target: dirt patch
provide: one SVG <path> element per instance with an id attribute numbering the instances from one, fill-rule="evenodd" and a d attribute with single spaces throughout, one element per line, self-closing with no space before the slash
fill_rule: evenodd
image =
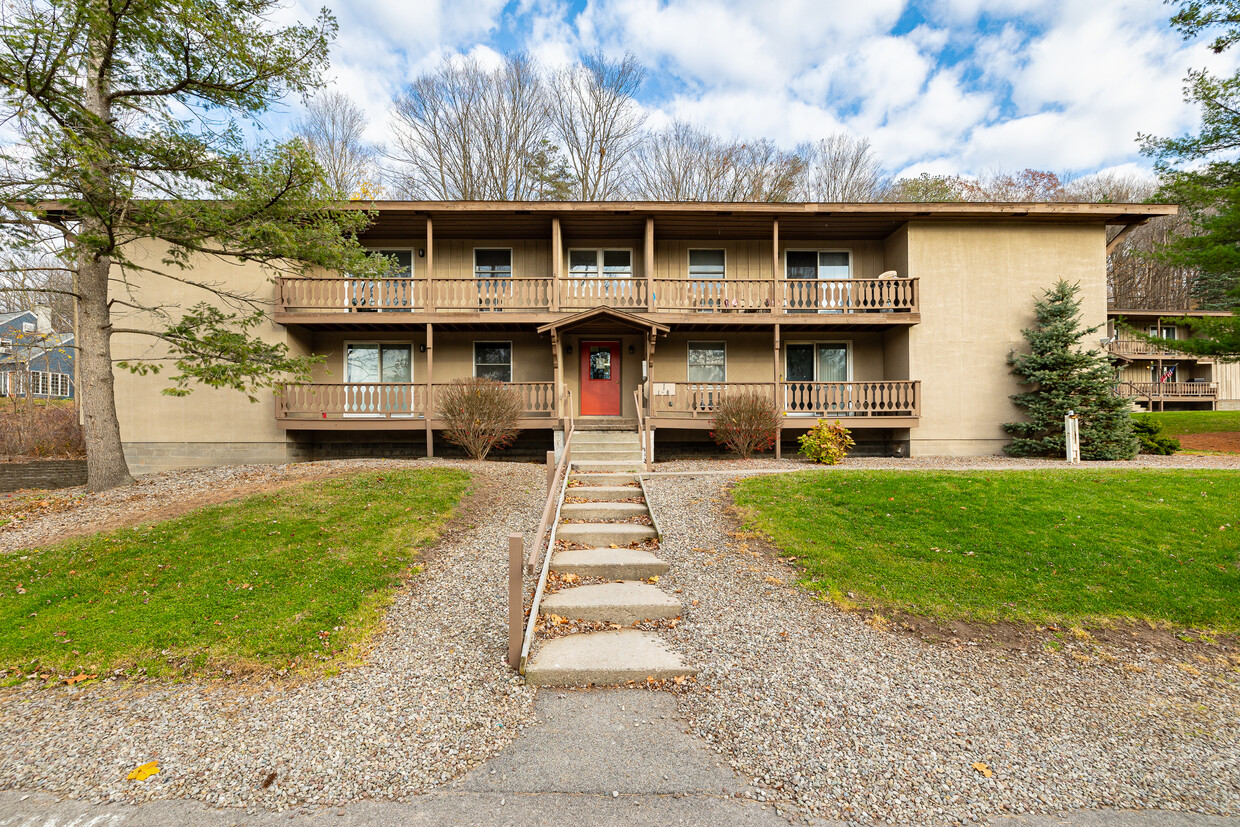
<path id="1" fill-rule="evenodd" d="M 1185 434 L 1177 437 L 1180 441 L 1182 449 L 1186 450 L 1219 452 L 1223 453 L 1240 454 L 1240 432 L 1230 431 L 1232 432 L 1212 432 L 1192 434 Z"/>

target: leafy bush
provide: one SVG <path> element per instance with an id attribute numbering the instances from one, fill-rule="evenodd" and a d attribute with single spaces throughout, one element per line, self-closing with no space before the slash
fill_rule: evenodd
<path id="1" fill-rule="evenodd" d="M 750 391 L 733 395 L 725 394 L 717 407 L 712 436 L 718 444 L 746 458 L 757 452 L 766 451 L 773 447 L 778 436 L 781 420 L 781 412 L 770 398 L 762 394 Z"/>
<path id="2" fill-rule="evenodd" d="M 29 400 L 17 399 L 13 407 L 0 411 L 0 455 L 39 457 L 53 457 L 57 456 L 80 457 L 85 455 L 84 434 L 79 422 L 76 408 L 70 403 L 48 403 L 40 401 L 28 405 Z"/>
<path id="3" fill-rule="evenodd" d="M 476 377 L 456 380 L 438 395 L 438 414 L 445 424 L 443 435 L 447 440 L 463 448 L 471 459 L 484 459 L 492 449 L 510 446 L 520 431 L 518 424 L 522 411 L 520 399 L 514 390 L 492 379 Z"/>
<path id="4" fill-rule="evenodd" d="M 1154 418 L 1147 415 L 1134 418 L 1133 430 L 1140 443 L 1140 453 L 1145 454 L 1169 455 L 1180 449 L 1181 444 L 1178 439 L 1165 433 L 1163 424 Z"/>
<path id="5" fill-rule="evenodd" d="M 814 428 L 799 438 L 800 452 L 815 462 L 832 465 L 837 464 L 846 456 L 848 450 L 856 445 L 848 429 L 837 420 L 833 423 L 825 419 L 820 419 Z"/>

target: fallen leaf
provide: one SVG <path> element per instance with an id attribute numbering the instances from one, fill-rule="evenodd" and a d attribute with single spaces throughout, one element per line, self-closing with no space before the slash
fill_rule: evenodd
<path id="1" fill-rule="evenodd" d="M 648 582 L 652 583 L 656 583 L 659 582 L 660 578 L 657 574 L 648 578 Z"/>
<path id="2" fill-rule="evenodd" d="M 66 685 L 72 685 L 82 681 L 93 679 L 98 677 L 97 673 L 88 675 L 84 673 L 82 673 L 75 676 L 65 679 Z"/>
<path id="3" fill-rule="evenodd" d="M 993 776 L 992 770 L 984 763 L 980 762 L 977 762 L 971 765 L 973 769 L 988 779 Z"/>
<path id="4" fill-rule="evenodd" d="M 156 774 L 160 771 L 156 761 L 151 761 L 136 768 L 127 775 L 127 780 L 144 780 L 150 776 Z"/>

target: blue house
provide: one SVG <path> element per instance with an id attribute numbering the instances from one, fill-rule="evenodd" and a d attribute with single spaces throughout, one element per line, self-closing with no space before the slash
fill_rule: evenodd
<path id="1" fill-rule="evenodd" d="M 31 310 L 0 314 L 0 397 L 32 395 L 44 399 L 73 398 L 75 394 L 74 379 L 74 337 L 72 333 L 57 333 L 52 330 L 49 311 L 42 307 Z"/>

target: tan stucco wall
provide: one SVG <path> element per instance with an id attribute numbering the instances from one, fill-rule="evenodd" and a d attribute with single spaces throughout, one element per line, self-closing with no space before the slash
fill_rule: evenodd
<path id="1" fill-rule="evenodd" d="M 1080 284 L 1084 325 L 1106 325 L 1105 232 L 1103 227 L 1019 224 L 971 225 L 967 224 L 915 224 L 908 229 L 908 273 L 920 279 L 921 323 L 910 330 L 910 378 L 922 380 L 921 426 L 912 430 L 912 452 L 916 454 L 978 455 L 998 453 L 1007 439 L 1000 426 L 1019 417 L 1008 396 L 1021 390 L 1005 363 L 1006 354 L 1025 345 L 1020 331 L 1034 323 L 1033 304 L 1060 278 Z"/>
<path id="2" fill-rule="evenodd" d="M 117 367 L 115 388 L 117 411 L 131 469 L 138 473 L 180 466 L 248 461 L 247 456 L 263 457 L 265 461 L 286 461 L 286 435 L 276 427 L 274 397 L 268 392 L 257 393 L 258 403 L 250 403 L 242 392 L 196 386 L 188 397 L 173 397 L 161 393 L 176 370 L 166 362 L 161 375 L 142 377 Z M 174 320 L 200 302 L 220 303 L 211 291 L 176 280 L 187 279 L 271 302 L 275 289 L 263 267 L 251 262 L 242 264 L 205 256 L 194 259 L 192 270 L 182 271 L 166 268 L 161 262 L 161 247 L 150 242 L 129 244 L 126 250 L 136 265 L 170 272 L 173 278 L 142 272 L 127 274 L 128 286 L 113 287 L 113 297 L 125 300 L 129 290 L 141 303 L 163 305 Z M 112 338 L 113 357 L 117 360 L 159 357 L 167 351 L 156 339 L 140 335 L 119 333 Z M 159 329 L 167 324 L 118 305 L 112 318 L 117 328 Z M 266 320 L 255 330 L 264 341 L 288 344 L 286 329 Z"/>

